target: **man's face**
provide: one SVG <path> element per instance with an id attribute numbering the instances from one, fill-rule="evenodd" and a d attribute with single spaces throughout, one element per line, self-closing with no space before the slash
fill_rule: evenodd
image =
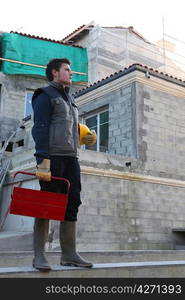
<path id="1" fill-rule="evenodd" d="M 58 71 L 53 69 L 52 71 L 53 77 L 53 81 L 54 81 L 61 84 L 65 86 L 69 86 L 72 82 L 72 72 L 70 67 L 71 66 L 66 63 L 63 63 Z"/>

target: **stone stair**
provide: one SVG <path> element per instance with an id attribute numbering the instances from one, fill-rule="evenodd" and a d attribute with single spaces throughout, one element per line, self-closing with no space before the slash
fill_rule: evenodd
<path id="1" fill-rule="evenodd" d="M 148 278 L 181 278 L 185 277 L 185 250 L 125 250 L 121 251 L 92 251 L 80 252 L 81 255 L 88 260 L 91 260 L 94 264 L 92 269 L 69 267 L 59 266 L 60 256 L 60 251 L 48 251 L 47 256 L 49 261 L 52 266 L 52 271 L 44 273 L 34 269 L 32 266 L 33 251 L 16 251 L 12 252 L 0 251 L 0 278 L 38 278 L 38 277 L 42 278 L 47 277 L 52 278 L 93 278 L 102 277 L 109 278 L 113 277 L 120 278 L 139 278 L 143 277 Z"/>

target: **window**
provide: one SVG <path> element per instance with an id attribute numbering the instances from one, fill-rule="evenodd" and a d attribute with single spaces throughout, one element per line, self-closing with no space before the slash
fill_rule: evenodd
<path id="1" fill-rule="evenodd" d="M 97 143 L 92 146 L 85 146 L 85 149 L 94 150 L 94 151 L 103 152 L 108 152 L 108 142 L 109 122 L 109 113 L 107 109 L 106 111 L 100 112 L 94 115 L 84 118 L 85 123 L 90 129 L 91 130 L 95 130 L 97 134 Z"/>
<path id="2" fill-rule="evenodd" d="M 31 104 L 32 99 L 33 91 L 29 90 L 31 91 L 26 91 L 25 102 L 25 111 L 24 116 L 26 117 L 32 114 L 32 102 Z"/>
<path id="3" fill-rule="evenodd" d="M 5 150 L 5 151 L 12 152 L 13 150 L 13 142 L 9 142 Z M 2 149 L 3 147 L 4 146 L 6 141 L 2 141 Z"/>
<path id="4" fill-rule="evenodd" d="M 17 147 L 25 146 L 24 145 L 24 139 L 20 140 L 16 142 Z"/>

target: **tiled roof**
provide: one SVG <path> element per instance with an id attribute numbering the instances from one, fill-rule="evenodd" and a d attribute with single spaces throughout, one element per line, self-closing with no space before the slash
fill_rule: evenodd
<path id="1" fill-rule="evenodd" d="M 95 23 L 93 22 L 90 23 L 86 25 L 83 25 L 79 27 L 71 33 L 62 39 L 62 42 L 74 43 L 77 40 L 91 28 L 93 28 L 95 25 Z M 135 30 L 133 26 L 126 27 L 122 26 L 116 26 L 112 27 L 102 26 L 102 28 L 107 29 L 120 29 L 129 30 L 129 32 L 131 32 L 139 38 L 146 42 L 147 43 L 151 43 L 146 39 L 139 33 Z"/>
<path id="2" fill-rule="evenodd" d="M 72 39 L 74 39 L 70 42 L 75 42 L 75 40 L 79 38 L 82 35 L 87 32 L 90 27 L 92 27 L 90 28 L 94 27 L 94 22 L 91 22 L 91 23 L 84 25 L 83 25 L 79 27 L 71 33 L 65 37 L 60 41 L 65 42 L 66 42 Z"/>
<path id="3" fill-rule="evenodd" d="M 84 48 L 78 45 L 71 45 L 68 43 L 63 42 L 58 40 L 51 39 L 38 36 L 27 34 L 21 32 L 17 32 L 11 31 L 10 33 L 18 34 L 26 37 L 37 39 L 51 42 L 56 43 L 57 43 L 68 46 L 82 48 Z"/>
<path id="4" fill-rule="evenodd" d="M 78 97 L 93 90 L 110 82 L 131 72 L 136 71 L 140 71 L 147 74 L 147 76 L 153 75 L 152 76 L 158 77 L 165 80 L 170 81 L 177 84 L 182 86 L 185 87 L 185 80 L 178 78 L 166 73 L 162 72 L 159 71 L 144 65 L 136 63 L 137 64 L 133 64 L 126 68 L 124 68 L 124 69 L 114 73 L 107 77 L 100 80 L 78 91 L 73 95 L 76 97 Z"/>

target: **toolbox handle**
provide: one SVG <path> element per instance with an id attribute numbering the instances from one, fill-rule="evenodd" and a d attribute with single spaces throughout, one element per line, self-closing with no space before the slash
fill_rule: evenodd
<path id="1" fill-rule="evenodd" d="M 70 183 L 68 179 L 60 177 L 57 177 L 51 176 L 51 179 L 65 181 L 67 184 L 67 194 L 69 193 Z M 5 222 L 10 209 L 10 207 L 11 203 L 8 207 L 8 209 L 6 211 L 4 216 L 3 217 L 1 222 L 0 223 L 0 232 L 3 227 Z M 14 173 L 13 178 L 15 178 L 17 174 L 22 174 L 34 176 L 36 177 L 36 174 L 34 173 L 22 171 L 18 171 Z"/>
<path id="2" fill-rule="evenodd" d="M 70 183 L 68 179 L 60 177 L 51 176 L 51 179 L 65 181 L 67 184 L 67 193 L 69 193 Z M 36 173 L 27 172 L 23 171 L 18 171 L 14 173 L 13 178 L 15 178 L 17 174 L 22 174 L 34 176 L 36 177 Z"/>

